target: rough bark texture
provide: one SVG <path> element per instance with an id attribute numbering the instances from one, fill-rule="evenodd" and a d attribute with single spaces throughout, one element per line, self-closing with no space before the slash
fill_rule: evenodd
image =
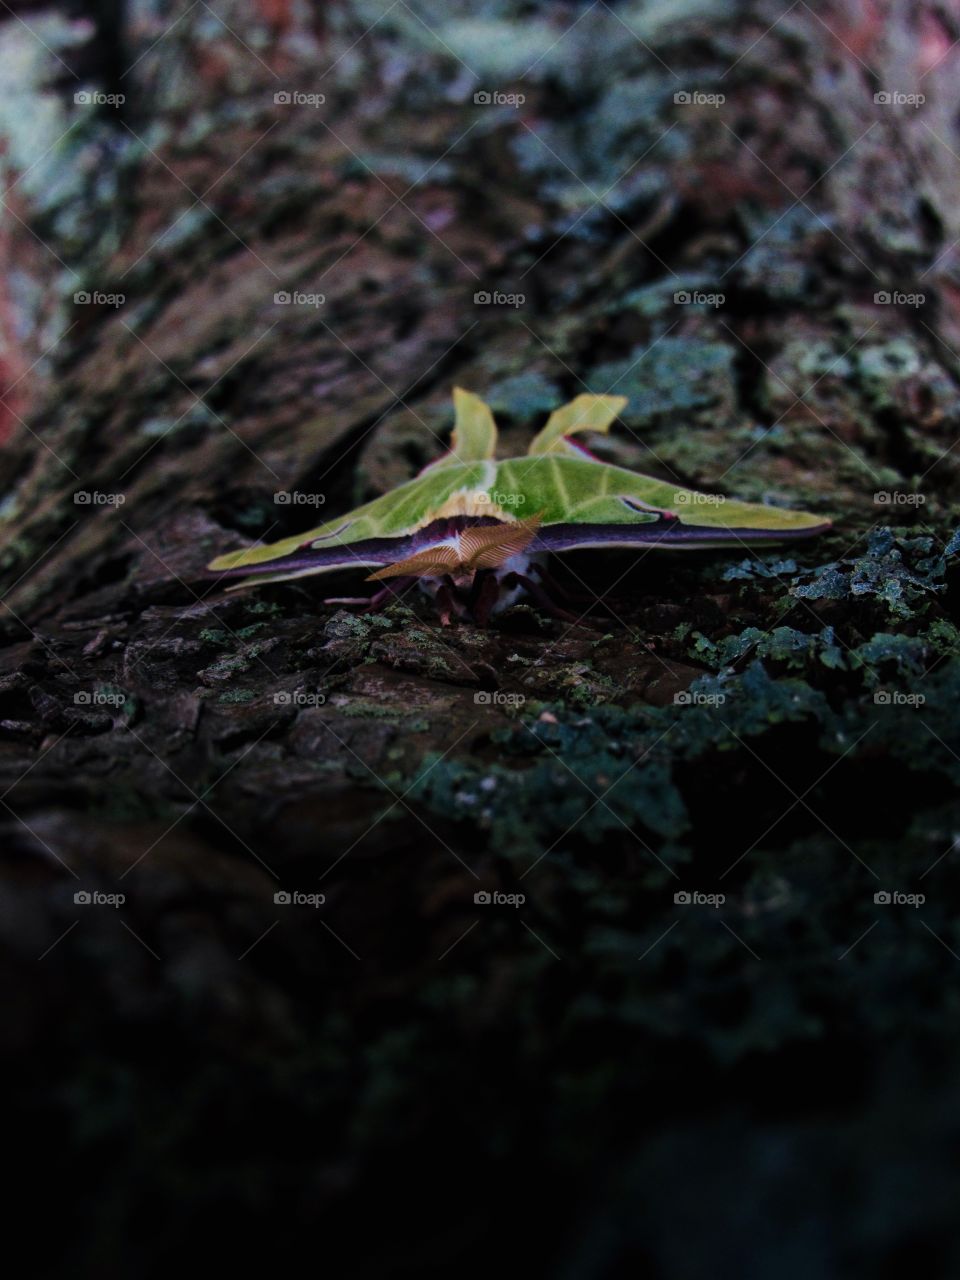
<path id="1" fill-rule="evenodd" d="M 955 915 L 960 666 L 952 506 L 958 492 L 960 145 L 955 119 L 958 19 L 954 4 L 668 5 L 238 5 L 155 7 L 143 0 L 123 14 L 97 9 L 102 38 L 23 10 L 58 63 L 13 16 L 1 34 L 23 98 L 9 110 L 0 335 L 3 516 L 0 725 L 3 838 L 0 960 L 10 995 L 1 1033 L 25 1183 L 66 1192 L 57 1235 L 40 1241 L 44 1267 L 101 1275 L 161 1275 L 211 1230 L 221 1250 L 288 1265 L 302 1247 L 352 1248 L 351 1275 L 444 1275 L 492 1266 L 512 1228 L 532 1235 L 531 1274 L 769 1277 L 955 1275 L 956 984 L 960 933 Z M 228 597 L 203 568 L 220 551 L 310 528 L 319 509 L 275 494 L 322 495 L 324 518 L 407 478 L 443 447 L 455 382 L 495 405 L 507 449 L 522 447 L 546 411 L 583 390 L 627 394 L 631 402 L 602 456 L 697 487 L 831 513 L 836 533 L 797 553 L 682 558 L 581 554 L 559 571 L 611 609 L 571 627 L 519 605 L 486 629 L 441 625 L 413 599 L 364 617 L 325 603 L 329 580 Z M 77 90 L 126 95 L 121 106 L 75 104 Z M 524 295 L 520 306 L 475 304 L 478 291 Z M 521 907 L 475 901 L 479 891 L 525 895 Z M 874 901 L 876 892 L 925 895 L 922 907 Z M 325 95 L 323 105 L 274 102 L 276 94 Z M 874 101 L 877 93 L 925 96 L 920 106 Z M 276 900 L 293 892 L 325 895 L 321 907 Z M 675 900 L 676 893 L 724 895 L 722 906 Z M 126 301 L 74 304 L 77 291 Z M 478 90 L 526 99 L 476 103 Z M 120 907 L 75 896 L 124 894 Z"/>

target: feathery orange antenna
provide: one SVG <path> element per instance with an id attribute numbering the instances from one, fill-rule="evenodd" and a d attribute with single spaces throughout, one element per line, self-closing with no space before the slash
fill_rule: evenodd
<path id="1" fill-rule="evenodd" d="M 532 540 L 541 524 L 542 516 L 538 514 L 520 521 L 466 528 L 456 535 L 454 542 L 445 542 L 390 565 L 368 576 L 366 581 L 376 581 L 399 576 L 411 576 L 424 577 L 473 572 L 485 569 L 494 569 L 502 565 L 513 556 L 523 552 Z"/>

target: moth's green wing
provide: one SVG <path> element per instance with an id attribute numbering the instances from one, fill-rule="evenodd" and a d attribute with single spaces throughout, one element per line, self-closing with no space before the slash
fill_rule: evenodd
<path id="1" fill-rule="evenodd" d="M 826 528 L 830 521 L 811 513 L 732 500 L 719 495 L 707 494 L 594 460 L 548 454 L 533 458 L 518 458 L 499 463 L 496 484 L 498 490 L 513 496 L 512 500 L 524 513 L 541 515 L 543 525 L 611 526 L 611 542 L 618 528 L 655 523 L 668 516 L 679 529 L 715 530 L 719 535 L 728 530 L 754 531 L 771 541 L 777 533 L 794 534 Z"/>
<path id="2" fill-rule="evenodd" d="M 552 412 L 545 427 L 535 436 L 528 449 L 528 455 L 567 454 L 582 457 L 581 451 L 567 439 L 577 433 L 588 432 L 607 433 L 612 423 L 627 405 L 627 398 L 621 396 L 582 394 L 561 408 Z"/>
<path id="3" fill-rule="evenodd" d="M 670 509 L 677 488 L 609 464 L 558 453 L 548 453 L 540 456 L 514 459 L 498 464 L 497 490 L 512 497 L 512 501 L 526 513 L 541 515 L 543 524 L 564 523 L 631 523 L 642 517 L 654 521 L 661 511 Z M 650 508 L 648 515 L 628 505 L 625 498 L 630 498 Z"/>
<path id="4" fill-rule="evenodd" d="M 449 452 L 429 466 L 428 470 L 476 461 L 492 459 L 495 454 L 498 432 L 491 409 L 480 397 L 457 386 L 454 390 L 455 423 L 451 437 Z"/>
<path id="5" fill-rule="evenodd" d="M 276 542 L 226 554 L 215 559 L 208 567 L 213 571 L 226 572 L 249 566 L 265 566 L 299 551 L 342 551 L 340 558 L 326 567 L 333 569 L 343 565 L 375 563 L 380 561 L 360 560 L 357 545 L 371 540 L 405 536 L 428 521 L 433 513 L 458 491 L 486 492 L 495 477 L 495 463 L 480 461 L 466 464 L 458 463 L 442 468 L 430 468 L 412 480 L 370 502 L 313 529 Z"/>
<path id="6" fill-rule="evenodd" d="M 372 564 L 380 561 L 359 561 L 355 545 L 371 539 L 405 536 L 428 521 L 431 514 L 458 490 L 482 492 L 489 488 L 495 475 L 493 460 L 498 431 L 490 407 L 476 395 L 458 387 L 454 389 L 455 420 L 450 452 L 424 469 L 416 478 L 365 505 L 314 529 L 273 543 L 223 555 L 209 564 L 210 571 L 228 572 L 247 566 L 263 566 L 299 551 L 343 548 L 342 563 Z M 339 562 L 326 566 L 331 569 L 341 567 Z"/>

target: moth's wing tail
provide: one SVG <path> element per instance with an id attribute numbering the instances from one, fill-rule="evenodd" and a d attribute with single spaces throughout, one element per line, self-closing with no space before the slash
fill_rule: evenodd
<path id="1" fill-rule="evenodd" d="M 612 423 L 627 405 L 628 399 L 622 396 L 582 394 L 564 406 L 552 412 L 546 424 L 534 438 L 528 449 L 529 457 L 552 453 L 571 454 L 580 457 L 592 457 L 589 453 L 569 437 L 585 432 L 608 433 Z"/>
<path id="2" fill-rule="evenodd" d="M 492 460 L 495 455 L 498 436 L 498 430 L 491 409 L 480 397 L 459 387 L 454 387 L 455 422 L 448 451 L 425 467 L 422 471 L 431 471 L 457 464 Z"/>

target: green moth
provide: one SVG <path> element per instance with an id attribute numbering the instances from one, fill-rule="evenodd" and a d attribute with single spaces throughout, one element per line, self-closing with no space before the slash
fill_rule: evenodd
<path id="1" fill-rule="evenodd" d="M 555 613 L 559 611 L 544 590 L 546 555 L 585 548 L 732 549 L 786 542 L 822 533 L 831 522 L 811 513 L 736 501 L 687 489 L 604 462 L 591 455 L 574 437 L 586 432 L 606 433 L 627 402 L 622 396 L 584 394 L 552 413 L 523 456 L 497 460 L 497 429 L 490 407 L 472 392 L 454 389 L 455 423 L 449 451 L 405 484 L 304 534 L 220 556 L 208 567 L 222 576 L 241 577 L 240 588 L 350 569 L 367 569 L 367 580 L 388 583 L 374 597 L 356 603 L 375 604 L 390 593 L 418 583 L 436 597 L 444 621 L 469 611 L 483 623 L 493 608 L 525 590 Z"/>

